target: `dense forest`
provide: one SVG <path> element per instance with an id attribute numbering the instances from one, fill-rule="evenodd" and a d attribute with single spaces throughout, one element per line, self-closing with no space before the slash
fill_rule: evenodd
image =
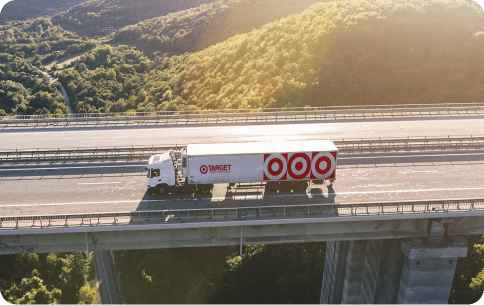
<path id="1" fill-rule="evenodd" d="M 88 264 L 85 252 L 70 253 L 29 254 L 19 255 L 0 255 L 0 290 L 4 299 L 10 303 L 15 304 L 50 304 L 54 303 L 73 304 L 81 303 L 86 304 L 93 303 L 95 282 L 94 267 L 92 261 Z"/>
<path id="2" fill-rule="evenodd" d="M 200 39 L 191 40 L 200 30 L 190 30 L 189 24 L 198 29 L 196 16 L 204 22 L 209 19 L 202 9 L 192 10 L 194 20 L 190 23 L 182 23 L 180 30 L 174 29 L 169 20 L 183 20 L 188 11 L 153 20 L 129 27 L 116 34 L 114 41 L 140 34 L 138 42 L 154 63 L 149 70 L 137 75 L 138 85 L 122 89 L 129 96 L 143 96 L 136 104 L 125 103 L 123 108 L 132 111 L 148 111 L 174 109 L 214 109 L 336 105 L 418 103 L 477 102 L 484 92 L 480 81 L 484 68 L 484 17 L 480 8 L 475 3 L 426 1 L 410 2 L 376 2 L 351 0 L 315 4 L 299 14 L 293 14 L 266 24 L 260 28 L 235 36 L 197 52 L 180 55 L 152 53 L 149 44 L 170 46 L 159 50 L 171 52 L 184 51 L 184 47 L 190 44 L 200 46 Z M 91 106 L 88 111 L 110 111 L 105 107 L 97 107 L 91 101 L 96 97 L 86 95 L 75 99 Z M 87 83 L 94 83 L 93 78 L 80 75 L 81 79 Z M 143 30 L 145 24 L 153 24 L 151 31 Z M 114 47 L 115 56 L 125 56 Z M 126 98 L 117 95 L 113 103 Z M 74 69 L 82 69 L 80 63 Z M 118 81 L 124 84 L 127 78 Z"/>
<path id="3" fill-rule="evenodd" d="M 209 46 L 222 42 L 231 37 L 238 34 L 246 33 L 267 23 L 289 15 L 299 13 L 318 0 L 301 0 L 297 1 L 291 0 L 232 0 L 230 1 L 218 1 L 205 5 L 168 15 L 143 21 L 137 24 L 126 27 L 115 33 L 114 41 L 120 43 L 134 45 L 147 54 L 181 54 L 185 52 L 194 52 L 204 49 Z"/>
<path id="4" fill-rule="evenodd" d="M 329 3 L 317 3 L 302 13 L 278 20 L 250 33 L 238 36 L 194 54 L 190 57 L 184 75 L 185 80 L 183 98 L 202 109 L 301 106 L 410 103 L 477 102 L 484 93 L 480 81 L 484 72 L 484 16 L 477 4 L 464 2 L 417 1 L 413 2 L 337 1 Z"/>
<path id="5" fill-rule="evenodd" d="M 227 303 L 281 303 L 319 303 L 323 271 L 325 250 L 325 243 L 262 245 L 244 246 L 243 255 L 239 256 L 238 247 L 218 247 L 147 250 L 115 251 L 115 258 L 121 280 L 124 295 L 127 303 Z"/>
<path id="6" fill-rule="evenodd" d="M 101 20 L 109 20 L 104 14 L 115 16 L 130 5 L 125 1 L 96 0 L 84 3 L 51 18 L 37 18 L 0 27 L 0 51 L 38 63 L 38 55 L 43 65 L 60 56 L 81 54 L 72 67 L 59 72 L 61 81 L 78 112 L 109 112 L 278 107 L 377 104 L 417 104 L 478 101 L 484 92 L 479 80 L 484 76 L 484 15 L 476 3 L 464 1 L 443 2 L 437 1 L 396 1 L 390 2 L 346 0 L 311 4 L 312 0 L 295 2 L 287 0 L 244 0 L 218 1 L 147 20 L 123 28 L 108 38 L 93 39 L 79 36 L 63 29 L 61 20 L 101 27 Z M 22 113 L 54 112 L 57 108 L 33 108 Z M 10 80 L 5 72 L 8 67 L 3 65 L 3 81 Z M 90 11 L 95 8 L 99 11 L 95 18 Z M 282 1 L 288 5 L 276 5 Z M 8 113 L 7 106 L 0 105 Z"/>
<path id="7" fill-rule="evenodd" d="M 176 12 L 198 6 L 205 3 L 209 3 L 215 0 L 179 0 L 175 1 L 169 0 L 144 0 L 140 1 L 126 0 L 98 0 L 96 1 L 90 1 L 77 5 L 66 11 L 55 14 L 52 18 L 53 24 L 59 25 L 65 29 L 80 35 L 92 37 L 104 35 L 102 31 L 104 27 L 112 27 L 115 29 L 119 29 L 125 26 L 139 22 L 143 20 L 166 15 L 170 13 Z"/>
<path id="8" fill-rule="evenodd" d="M 58 26 L 54 26 L 46 16 L 22 22 L 11 23 L 7 25 L 0 26 L 0 115 L 13 114 L 48 114 L 52 113 L 61 114 L 69 113 L 58 83 L 51 84 L 46 76 L 42 74 L 45 64 L 59 57 L 77 53 L 88 50 L 96 46 L 97 42 L 91 39 L 83 38 L 64 30 Z"/>
<path id="9" fill-rule="evenodd" d="M 67 10 L 73 6 L 88 0 L 10 0 L 1 8 L 0 19 L 0 23 L 4 23 L 13 20 L 19 20 L 19 21 L 48 15 L 51 16 L 57 12 Z"/>

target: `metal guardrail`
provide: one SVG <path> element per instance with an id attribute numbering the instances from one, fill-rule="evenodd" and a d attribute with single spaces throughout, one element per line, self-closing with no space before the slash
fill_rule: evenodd
<path id="1" fill-rule="evenodd" d="M 203 110 L 179 111 L 141 112 L 106 113 L 56 114 L 40 115 L 11 115 L 0 117 L 0 124 L 51 123 L 93 122 L 97 123 L 101 122 L 112 123 L 136 121 L 150 121 L 165 122 L 166 124 L 211 123 L 271 122 L 309 120 L 348 119 L 380 118 L 384 117 L 393 118 L 415 116 L 420 116 L 424 117 L 478 114 L 484 114 L 484 103 L 444 103 L 440 104 L 408 104 L 386 105 L 344 106 L 308 107 L 271 108 L 243 109 Z"/>
<path id="2" fill-rule="evenodd" d="M 151 155 L 171 149 L 176 151 L 180 150 L 182 146 L 153 146 L 149 147 L 139 146 L 132 146 L 130 147 L 120 147 L 76 149 L 38 150 L 31 150 L 27 151 L 17 150 L 4 151 L 0 152 L 0 163 L 43 162 L 70 162 L 119 160 L 133 160 L 148 159 Z M 343 140 L 333 141 L 339 150 L 339 154 L 372 153 L 423 151 L 466 150 L 477 150 L 484 149 L 484 137 L 449 137 L 442 138 L 390 138 L 347 140 Z"/>
<path id="3" fill-rule="evenodd" d="M 233 222 L 292 219 L 317 219 L 338 217 L 384 215 L 439 213 L 484 211 L 484 198 L 477 199 L 440 200 L 428 201 L 394 202 L 341 204 L 317 204 L 272 206 L 225 208 L 192 209 L 174 210 L 142 211 L 105 213 L 25 216 L 0 217 L 0 234 L 13 230 L 22 229 L 33 229 L 114 226 L 129 226 L 153 224 L 173 224 L 219 222 Z"/>

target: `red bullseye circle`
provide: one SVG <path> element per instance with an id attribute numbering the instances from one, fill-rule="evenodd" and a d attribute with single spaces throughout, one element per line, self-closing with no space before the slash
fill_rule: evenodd
<path id="1" fill-rule="evenodd" d="M 331 161 L 328 157 L 324 156 L 317 159 L 315 167 L 316 172 L 321 175 L 325 175 L 331 168 Z M 327 163 L 326 164 L 324 168 L 321 167 L 323 161 Z"/>
<path id="2" fill-rule="evenodd" d="M 312 157 L 311 168 L 311 179 L 325 179 L 329 177 L 334 173 L 336 166 L 336 162 L 335 157 L 330 153 L 326 153 L 321 152 L 317 153 L 315 152 Z"/>
<path id="3" fill-rule="evenodd" d="M 287 156 L 284 154 L 265 154 L 264 157 L 264 180 L 286 180 L 287 164 Z"/>
<path id="4" fill-rule="evenodd" d="M 311 159 L 310 158 L 307 154 L 303 153 L 297 153 L 292 155 L 289 159 L 288 164 L 288 173 L 292 179 L 300 179 L 304 178 L 309 174 L 310 170 Z"/>
<path id="5" fill-rule="evenodd" d="M 267 167 L 269 174 L 273 176 L 277 176 L 282 173 L 283 167 L 283 163 L 281 159 L 274 158 L 270 160 Z M 274 169 L 274 165 L 277 165 L 276 169 Z"/>
<path id="6" fill-rule="evenodd" d="M 202 165 L 200 168 L 200 171 L 202 174 L 206 174 L 208 171 L 208 167 L 206 165 Z"/>

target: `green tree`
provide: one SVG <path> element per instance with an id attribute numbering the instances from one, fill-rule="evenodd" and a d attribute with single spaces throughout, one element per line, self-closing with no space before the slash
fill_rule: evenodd
<path id="1" fill-rule="evenodd" d="M 94 293 L 90 287 L 86 286 L 82 286 L 79 291 L 78 298 L 78 303 L 81 304 L 92 304 L 93 302 L 94 297 Z"/>
<path id="2" fill-rule="evenodd" d="M 29 92 L 22 84 L 14 82 L 10 80 L 0 80 L 0 107 L 4 112 L 9 113 L 13 112 L 22 104 L 28 103 L 29 96 Z"/>
<path id="3" fill-rule="evenodd" d="M 196 278 L 193 282 L 192 286 L 186 295 L 185 299 L 185 303 L 190 304 L 205 304 L 209 302 L 209 297 L 213 294 L 214 288 L 214 284 L 210 282 L 210 280 L 206 277 L 199 273 Z"/>

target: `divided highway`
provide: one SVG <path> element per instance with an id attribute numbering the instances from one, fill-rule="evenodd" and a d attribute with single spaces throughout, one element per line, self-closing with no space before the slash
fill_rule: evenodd
<path id="1" fill-rule="evenodd" d="M 340 156 L 335 186 L 313 185 L 308 194 L 266 194 L 262 187 L 250 186 L 234 190 L 228 189 L 226 184 L 217 185 L 210 196 L 196 196 L 188 199 L 182 195 L 154 196 L 146 192 L 146 180 L 143 163 L 122 163 L 64 164 L 64 169 L 59 169 L 59 165 L 31 165 L 27 168 L 0 166 L 0 215 L 5 216 L 114 212 L 125 211 L 174 209 L 195 209 L 209 207 L 259 206 L 281 204 L 297 204 L 302 199 L 311 197 L 314 203 L 343 203 L 437 199 L 484 198 L 484 151 L 458 152 L 439 152 L 390 155 L 392 154 Z M 464 136 L 484 136 L 484 119 L 463 117 L 458 119 L 411 119 L 392 122 L 373 120 L 365 122 L 313 123 L 243 126 L 141 128 L 87 130 L 77 129 L 70 130 L 54 129 L 47 131 L 0 131 L 1 151 L 16 149 L 49 149 L 81 147 L 145 145 L 171 145 L 175 144 L 285 140 L 329 139 L 336 140 L 362 138 L 366 139 L 385 138 Z"/>

